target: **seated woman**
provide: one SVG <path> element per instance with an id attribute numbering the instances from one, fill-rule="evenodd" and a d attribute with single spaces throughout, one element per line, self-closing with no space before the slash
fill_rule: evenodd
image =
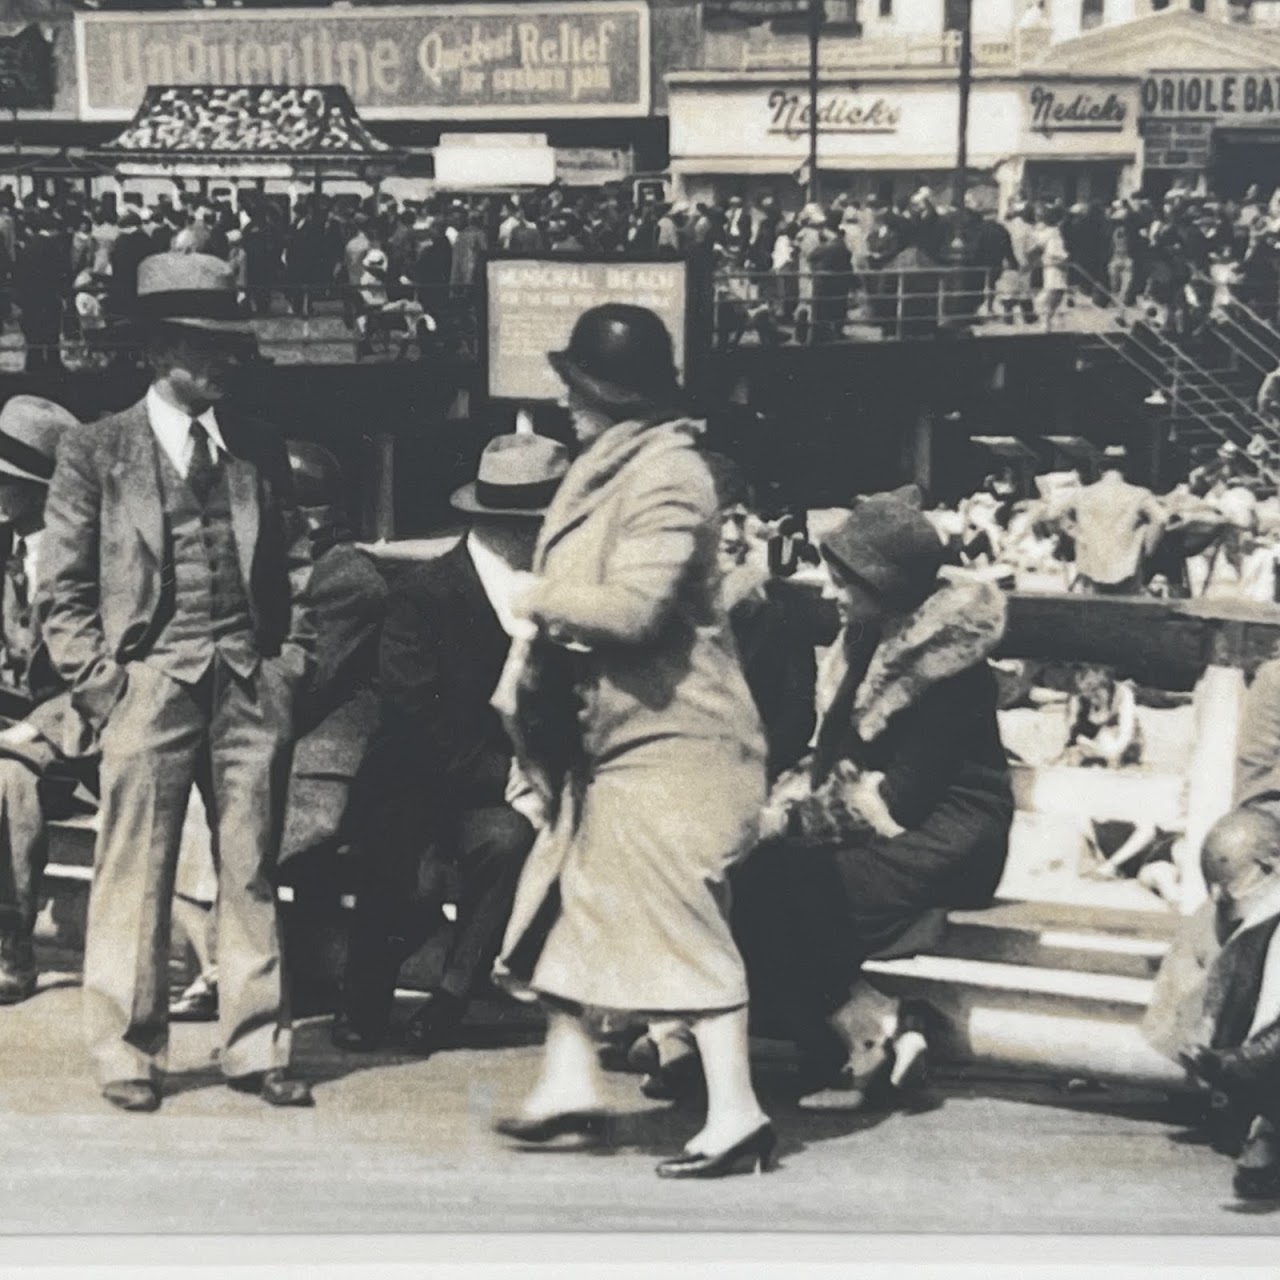
<path id="1" fill-rule="evenodd" d="M 813 754 L 775 783 L 762 820 L 761 843 L 734 875 L 734 928 L 746 961 L 760 1031 L 788 1036 L 808 1052 L 814 1105 L 858 1105 L 873 1078 L 906 1084 L 925 1044 L 918 1028 L 908 1028 L 897 1003 L 875 991 L 860 974 L 864 960 L 887 951 L 902 955 L 923 945 L 921 924 L 939 922 L 945 909 L 978 907 L 990 902 L 1004 868 L 1013 809 L 1008 767 L 997 729 L 995 681 L 986 661 L 1004 634 L 1005 601 L 998 589 L 979 582 L 939 583 L 945 552 L 926 517 L 895 494 L 865 498 L 821 544 L 844 630 L 818 675 L 819 724 Z"/>

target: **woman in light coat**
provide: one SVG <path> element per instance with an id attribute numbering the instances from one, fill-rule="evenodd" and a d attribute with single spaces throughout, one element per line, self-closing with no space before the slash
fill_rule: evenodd
<path id="1" fill-rule="evenodd" d="M 521 765 L 540 785 L 550 816 L 522 876 L 498 971 L 536 991 L 549 1011 L 543 1072 L 518 1116 L 499 1123 L 499 1131 L 528 1143 L 599 1131 L 605 1121 L 599 1067 L 585 1015 L 601 1011 L 688 1019 L 701 1052 L 709 1094 L 706 1124 L 680 1154 L 658 1165 L 660 1177 L 716 1177 L 747 1161 L 767 1168 L 775 1136 L 753 1092 L 747 1055 L 747 988 L 744 967 L 728 926 L 727 871 L 752 844 L 765 791 L 765 744 L 722 606 L 717 561 L 719 518 L 712 476 L 694 447 L 699 426 L 680 416 L 671 338 L 657 315 L 638 307 L 612 304 L 587 311 L 553 364 L 569 388 L 568 403 L 583 450 L 546 514 L 534 562 L 535 579 L 515 608 L 536 626 L 538 638 L 516 648 L 495 702 L 507 712 Z"/>

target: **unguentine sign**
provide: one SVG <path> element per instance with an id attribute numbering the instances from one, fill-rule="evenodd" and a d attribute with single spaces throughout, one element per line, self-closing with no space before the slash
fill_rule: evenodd
<path id="1" fill-rule="evenodd" d="M 180 14 L 106 12 L 77 15 L 76 32 L 81 108 L 84 118 L 123 119 L 133 115 L 149 85 L 345 85 L 360 112 L 370 118 L 485 119 L 647 115 L 650 101 L 648 8 L 638 0 L 599 0 L 595 2 L 296 10 L 186 11 Z"/>

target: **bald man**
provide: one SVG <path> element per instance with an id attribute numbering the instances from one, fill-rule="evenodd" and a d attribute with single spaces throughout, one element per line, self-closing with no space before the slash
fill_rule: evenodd
<path id="1" fill-rule="evenodd" d="M 1249 1121 L 1249 1132 L 1235 1170 L 1234 1189 L 1242 1199 L 1280 1197 L 1280 817 L 1270 808 L 1248 803 L 1228 812 L 1206 835 L 1200 860 L 1209 895 L 1207 907 L 1220 948 L 1208 964 L 1200 1013 L 1190 1030 L 1189 1045 L 1177 1055 L 1190 1073 L 1226 1096 L 1241 1118 Z"/>

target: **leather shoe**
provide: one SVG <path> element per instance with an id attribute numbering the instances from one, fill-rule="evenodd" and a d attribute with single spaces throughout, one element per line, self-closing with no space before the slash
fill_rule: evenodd
<path id="1" fill-rule="evenodd" d="M 160 1091 L 153 1082 L 145 1079 L 127 1079 L 110 1082 L 102 1087 L 102 1096 L 119 1109 L 130 1112 L 154 1112 L 160 1107 Z"/>
<path id="2" fill-rule="evenodd" d="M 495 1131 L 501 1135 L 526 1143 L 544 1143 L 561 1136 L 576 1135 L 600 1138 L 606 1135 L 611 1117 L 603 1110 L 586 1110 L 561 1112 L 538 1118 L 510 1117 L 497 1120 L 494 1125 Z"/>
<path id="3" fill-rule="evenodd" d="M 261 1072 L 255 1072 L 229 1078 L 227 1084 L 234 1090 L 245 1093 L 256 1093 L 272 1107 L 310 1107 L 315 1105 L 310 1083 L 289 1076 L 285 1070 L 278 1068 Z"/>
<path id="4" fill-rule="evenodd" d="M 380 1049 L 387 1039 L 388 1029 L 386 1025 L 357 1020 L 343 1012 L 335 1015 L 330 1032 L 331 1043 L 341 1051 L 359 1053 L 371 1052 Z"/>
<path id="5" fill-rule="evenodd" d="M 37 986 L 37 971 L 30 939 L 14 933 L 0 935 L 0 1005 L 18 1004 L 34 994 Z"/>
<path id="6" fill-rule="evenodd" d="M 427 993 L 424 1003 L 415 1013 L 406 1026 L 403 1037 L 405 1046 L 415 1053 L 427 1055 L 447 1045 L 461 1022 L 465 1011 L 465 1003 L 456 996 L 446 991 L 438 990 Z"/>
<path id="7" fill-rule="evenodd" d="M 1243 1199 L 1272 1199 L 1280 1197 L 1280 1137 L 1269 1120 L 1259 1115 L 1254 1121 L 1234 1170 L 1233 1187 L 1236 1195 Z"/>
<path id="8" fill-rule="evenodd" d="M 218 1016 L 218 994 L 216 984 L 206 982 L 201 976 L 189 985 L 169 1006 L 169 1020 L 175 1022 L 207 1022 L 216 1021 Z"/>

